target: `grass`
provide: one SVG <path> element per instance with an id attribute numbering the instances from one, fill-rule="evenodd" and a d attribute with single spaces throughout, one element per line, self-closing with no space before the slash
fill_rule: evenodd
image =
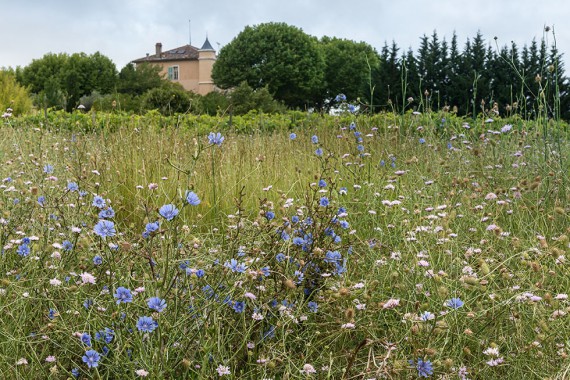
<path id="1" fill-rule="evenodd" d="M 315 120 L 314 126 L 244 134 L 226 133 L 220 147 L 186 128 L 124 125 L 90 132 L 51 130 L 39 126 L 4 123 L 0 145 L 1 208 L 0 240 L 3 250 L 0 259 L 0 378 L 139 378 L 297 378 L 346 379 L 415 378 L 421 375 L 446 378 L 567 378 L 570 366 L 568 317 L 569 189 L 569 144 L 562 125 L 544 130 L 541 124 L 513 119 L 472 122 L 471 126 L 446 113 L 358 118 L 353 126 L 332 116 Z M 103 209 L 93 206 L 94 195 L 100 195 L 113 210 L 114 235 L 103 237 L 93 231 Z M 168 221 L 158 212 L 166 204 L 175 205 L 180 214 Z M 97 366 L 90 368 L 82 359 L 91 348 L 100 355 Z M 136 327 L 144 315 L 158 322 L 155 330 Z M 117 303 L 117 288 L 128 288 L 133 301 Z M 167 305 L 161 312 L 148 306 L 150 297 L 164 299 Z M 186 191 L 193 190 L 202 201 L 196 206 L 185 202 Z M 159 222 L 158 230 L 149 232 L 148 223 Z M 90 346 L 80 339 L 85 332 L 91 338 Z M 68 182 L 76 183 L 80 191 L 69 189 Z M 86 274 L 96 277 L 93 285 Z"/>

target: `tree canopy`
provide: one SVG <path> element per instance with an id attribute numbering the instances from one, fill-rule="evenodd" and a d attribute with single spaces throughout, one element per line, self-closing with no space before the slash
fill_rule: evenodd
<path id="1" fill-rule="evenodd" d="M 306 34 L 299 28 L 282 23 L 266 23 L 255 26 L 248 26 L 234 39 L 220 50 L 218 57 L 213 69 L 212 77 L 216 85 L 221 88 L 235 87 L 244 82 L 254 89 L 267 87 L 276 99 L 282 101 L 289 107 L 304 107 L 313 105 L 318 99 L 319 95 L 318 90 L 322 85 L 324 73 L 324 61 L 318 46 L 317 39 Z"/>

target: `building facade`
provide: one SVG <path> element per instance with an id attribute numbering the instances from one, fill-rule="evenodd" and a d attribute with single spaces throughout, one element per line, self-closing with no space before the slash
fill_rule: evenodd
<path id="1" fill-rule="evenodd" d="M 183 86 L 185 90 L 204 95 L 215 90 L 214 84 L 211 78 L 212 69 L 216 58 L 216 53 L 207 38 L 201 48 L 197 48 L 191 45 L 185 45 L 171 50 L 163 51 L 161 42 L 157 43 L 155 47 L 155 54 L 131 61 L 136 65 L 146 63 L 157 65 L 161 66 L 161 74 L 167 79 L 173 82 L 179 83 Z"/>

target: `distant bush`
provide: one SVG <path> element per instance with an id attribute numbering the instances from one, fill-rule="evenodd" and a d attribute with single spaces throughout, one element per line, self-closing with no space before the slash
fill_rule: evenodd
<path id="1" fill-rule="evenodd" d="M 32 102 L 30 97 L 26 88 L 18 84 L 15 77 L 12 73 L 2 70 L 0 72 L 0 114 L 5 112 L 8 108 L 12 109 L 12 114 L 16 116 L 21 115 L 30 111 L 32 106 Z"/>
<path id="2" fill-rule="evenodd" d="M 278 113 L 286 111 L 286 106 L 274 99 L 267 87 L 256 89 L 251 88 L 246 82 L 242 82 L 239 86 L 232 90 L 229 96 L 233 114 L 240 115 L 245 114 L 253 110 L 255 110 L 266 113 Z"/>
<path id="3" fill-rule="evenodd" d="M 174 84 L 170 84 L 164 86 L 152 89 L 145 93 L 142 98 L 142 108 L 146 110 L 151 110 L 155 109 L 164 115 L 172 115 L 176 113 L 186 113 L 190 111 L 192 103 L 189 94 L 180 85 Z"/>

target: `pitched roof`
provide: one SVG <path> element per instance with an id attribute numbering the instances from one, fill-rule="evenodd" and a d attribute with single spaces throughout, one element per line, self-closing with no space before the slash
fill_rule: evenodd
<path id="1" fill-rule="evenodd" d="M 209 50 L 214 51 L 214 49 L 210 43 L 207 37 L 203 45 L 200 50 Z"/>
<path id="2" fill-rule="evenodd" d="M 198 50 L 200 50 L 195 47 L 190 45 L 184 45 L 184 46 L 162 52 L 161 56 L 159 58 L 156 54 L 137 59 L 132 61 L 133 63 L 154 62 L 170 61 L 189 60 L 198 60 Z"/>

